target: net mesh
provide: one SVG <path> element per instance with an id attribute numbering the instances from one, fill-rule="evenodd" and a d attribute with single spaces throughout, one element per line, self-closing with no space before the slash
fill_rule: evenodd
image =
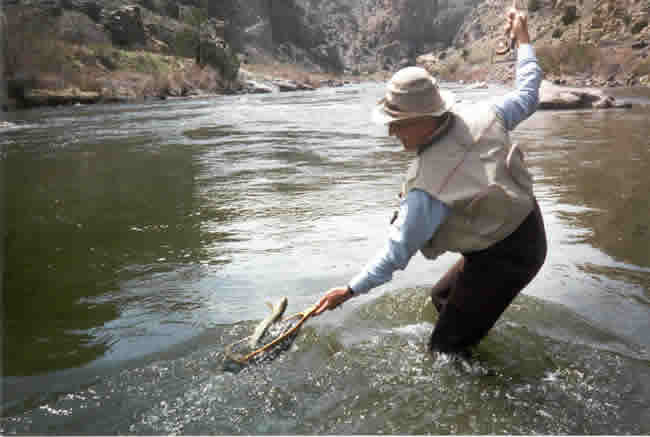
<path id="1" fill-rule="evenodd" d="M 303 320 L 302 313 L 276 322 L 271 325 L 260 339 L 255 344 L 251 344 L 250 337 L 246 337 L 226 347 L 225 355 L 227 360 L 235 363 L 244 364 L 275 359 L 281 352 L 290 348 L 298 333 L 298 326 Z"/>

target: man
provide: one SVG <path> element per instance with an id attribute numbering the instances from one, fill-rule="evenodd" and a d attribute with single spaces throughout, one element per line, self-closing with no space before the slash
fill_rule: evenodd
<path id="1" fill-rule="evenodd" d="M 523 153 L 510 143 L 508 132 L 536 111 L 542 73 L 530 42 L 525 15 L 512 8 L 506 13 L 507 25 L 518 46 L 516 91 L 481 104 L 455 105 L 453 94 L 438 89 L 436 80 L 420 67 L 408 67 L 396 72 L 387 85 L 386 97 L 380 101 L 373 115 L 374 120 L 388 125 L 389 134 L 398 138 L 406 151 L 417 155 L 408 172 L 397 219 L 392 225 L 387 245 L 347 286 L 330 289 L 320 300 L 315 315 L 334 308 L 351 298 L 390 280 L 395 269 L 404 269 L 412 256 L 419 250 L 426 258 L 433 259 L 445 251 L 459 252 L 463 256 L 432 289 L 432 300 L 439 314 L 429 345 L 431 349 L 444 352 L 460 352 L 477 343 L 483 338 L 515 297 L 539 271 L 546 256 L 546 239 L 542 217 L 532 190 L 532 178 L 525 167 Z"/>

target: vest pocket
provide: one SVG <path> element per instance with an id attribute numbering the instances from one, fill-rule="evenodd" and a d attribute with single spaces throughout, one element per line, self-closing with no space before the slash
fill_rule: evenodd
<path id="1" fill-rule="evenodd" d="M 503 188 L 495 184 L 491 184 L 473 198 L 464 210 L 464 214 L 473 230 L 479 235 L 483 237 L 500 237 L 499 232 L 508 224 L 508 220 L 511 214 L 512 201 Z"/>
<path id="2" fill-rule="evenodd" d="M 506 166 L 513 180 L 526 192 L 532 192 L 533 182 L 532 176 L 530 174 L 527 170 L 524 163 L 524 154 L 518 144 L 513 144 L 506 158 Z"/>

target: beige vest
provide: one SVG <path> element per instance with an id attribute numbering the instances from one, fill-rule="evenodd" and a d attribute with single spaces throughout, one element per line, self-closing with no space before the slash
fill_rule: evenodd
<path id="1" fill-rule="evenodd" d="M 511 145 L 509 136 L 501 120 L 490 105 L 460 105 L 454 109 L 455 120 L 450 130 L 416 158 L 409 168 L 403 193 L 415 188 L 424 190 L 450 207 L 450 214 L 432 238 L 421 251 L 426 258 L 434 258 L 446 251 L 465 253 L 484 249 L 510 235 L 524 220 L 533 209 L 534 199 L 532 178 L 524 164 L 524 156 L 517 146 Z"/>

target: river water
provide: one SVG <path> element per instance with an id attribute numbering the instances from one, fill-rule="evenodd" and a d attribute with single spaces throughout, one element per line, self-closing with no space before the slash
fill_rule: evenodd
<path id="1" fill-rule="evenodd" d="M 390 283 L 306 323 L 291 347 L 273 360 L 233 371 L 224 365 L 224 346 L 248 335 L 269 310 L 264 303 L 288 296 L 290 314 L 309 307 L 330 287 L 345 284 L 385 242 L 388 221 L 397 204 L 399 184 L 410 159 L 382 128 L 370 124 L 369 112 L 382 92 L 382 84 L 363 84 L 310 92 L 47 109 L 11 113 L 0 134 L 4 223 L 6 228 L 3 309 L 2 433 L 119 434 L 649 434 L 650 425 L 650 99 L 630 93 L 637 106 L 628 110 L 538 112 L 513 133 L 514 140 L 525 146 L 547 228 L 550 255 L 540 273 L 468 359 L 428 354 L 426 344 L 436 318 L 427 291 L 457 258 L 450 253 L 431 263 L 418 256 Z M 504 92 L 502 88 L 468 91 L 455 87 L 458 97 L 469 101 Z"/>

